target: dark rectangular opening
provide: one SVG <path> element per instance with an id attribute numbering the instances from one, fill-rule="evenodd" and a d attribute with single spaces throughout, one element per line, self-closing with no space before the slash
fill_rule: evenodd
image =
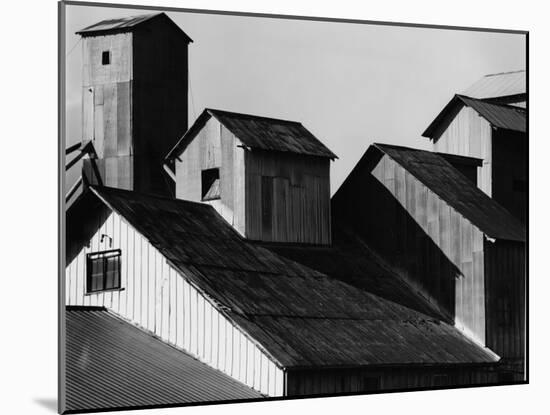
<path id="1" fill-rule="evenodd" d="M 110 63 L 110 52 L 108 51 L 103 51 L 102 54 L 102 65 L 109 65 Z"/>
<path id="2" fill-rule="evenodd" d="M 87 254 L 86 263 L 87 276 L 86 281 L 86 289 L 87 293 L 98 292 L 108 290 L 120 289 L 120 275 L 121 263 L 120 261 L 121 253 L 120 249 L 98 252 Z"/>
<path id="3" fill-rule="evenodd" d="M 220 183 L 219 168 L 213 168 L 201 171 L 201 200 L 206 201 L 220 199 Z"/>

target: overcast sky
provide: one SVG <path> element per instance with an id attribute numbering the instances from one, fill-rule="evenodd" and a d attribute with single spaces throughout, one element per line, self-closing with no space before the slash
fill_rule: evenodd
<path id="1" fill-rule="evenodd" d="M 380 142 L 429 149 L 431 143 L 420 135 L 434 117 L 452 97 L 486 74 L 525 69 L 525 35 L 342 23 L 306 21 L 169 12 L 168 14 L 194 41 L 189 48 L 189 71 L 191 87 L 189 113 L 189 126 L 205 107 L 300 121 L 339 157 L 331 166 L 331 186 L 334 193 L 370 144 Z M 67 145 L 81 140 L 81 85 L 82 45 L 75 31 L 104 19 L 151 13 L 151 11 L 69 5 L 67 9 L 66 47 L 67 53 Z M 76 177 L 72 171 L 67 180 L 69 187 Z"/>

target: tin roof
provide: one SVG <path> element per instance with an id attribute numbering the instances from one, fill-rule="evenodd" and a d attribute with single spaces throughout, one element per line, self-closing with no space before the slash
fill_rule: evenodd
<path id="1" fill-rule="evenodd" d="M 173 159 L 183 152 L 187 146 L 194 138 L 210 117 L 214 117 L 242 142 L 247 147 L 269 151 L 289 152 L 299 154 L 324 157 L 336 159 L 336 155 L 332 152 L 299 122 L 278 119 L 206 108 L 191 127 L 178 142 L 165 158 Z"/>
<path id="2" fill-rule="evenodd" d="M 105 310 L 97 307 L 68 307 L 66 313 L 66 410 L 71 411 L 95 410 L 137 407 L 166 406 L 195 402 L 225 401 L 262 398 L 262 395 L 219 371 L 212 368 L 185 353 L 170 346 L 158 339 Z"/>
<path id="3" fill-rule="evenodd" d="M 525 133 L 526 131 L 526 109 L 515 106 L 489 102 L 457 94 L 451 100 L 437 116 L 422 134 L 422 136 L 431 138 L 436 141 L 458 113 L 464 106 L 471 108 L 495 127 Z"/>
<path id="4" fill-rule="evenodd" d="M 464 95 L 474 98 L 482 99 L 493 98 L 526 94 L 526 70 L 521 70 L 487 75 L 477 81 L 463 92 Z"/>
<path id="5" fill-rule="evenodd" d="M 472 183 L 443 157 L 437 153 L 410 148 L 376 143 L 367 150 L 366 158 L 376 150 L 386 154 L 410 173 L 484 233 L 491 238 L 518 241 L 525 241 L 525 227 L 503 207 L 487 195 Z"/>
<path id="6" fill-rule="evenodd" d="M 491 103 L 476 99 L 471 98 L 464 96 L 458 96 L 461 101 L 467 106 L 473 109 L 495 127 L 521 132 L 526 132 L 526 112 L 524 109 L 509 105 Z"/>
<path id="7" fill-rule="evenodd" d="M 102 187 L 91 187 L 92 191 L 112 209 L 122 216 L 158 249 L 167 260 L 207 296 L 220 305 L 220 310 L 260 344 L 279 365 L 286 368 L 309 367 L 348 367 L 388 365 L 488 364 L 498 360 L 497 356 L 466 338 L 453 326 L 439 319 L 388 299 L 367 289 L 368 284 L 362 286 L 316 270 L 297 260 L 288 259 L 269 248 L 243 239 L 210 205 L 144 195 L 134 192 Z M 359 265 L 354 270 L 358 279 L 367 274 L 374 283 L 379 276 L 392 278 L 390 273 Z M 315 252 L 319 259 L 328 254 L 324 249 Z M 412 300 L 404 298 L 402 302 L 409 305 Z M 369 261 L 367 256 L 360 261 Z M 353 261 L 353 255 L 346 260 Z"/>
<path id="8" fill-rule="evenodd" d="M 95 36 L 115 32 L 126 32 L 134 30 L 135 28 L 156 18 L 162 18 L 174 26 L 186 37 L 189 42 L 193 42 L 186 33 L 163 12 L 156 13 L 131 16 L 113 19 L 106 19 L 84 28 L 75 33 L 84 36 Z"/>

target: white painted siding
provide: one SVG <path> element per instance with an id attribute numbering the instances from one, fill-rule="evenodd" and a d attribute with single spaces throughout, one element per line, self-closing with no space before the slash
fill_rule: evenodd
<path id="1" fill-rule="evenodd" d="M 283 372 L 267 355 L 262 348 L 249 339 L 241 330 L 216 309 L 214 304 L 187 281 L 184 276 L 171 267 L 157 249 L 116 213 L 112 213 L 90 241 L 89 247 L 85 247 L 66 268 L 66 305 L 103 306 L 156 335 L 166 342 L 195 356 L 200 360 L 263 393 L 270 396 L 283 396 Z M 121 290 L 89 294 L 85 293 L 86 269 L 86 254 L 111 249 L 121 249 Z M 112 245 L 107 237 L 100 243 L 102 233 L 112 238 Z"/>

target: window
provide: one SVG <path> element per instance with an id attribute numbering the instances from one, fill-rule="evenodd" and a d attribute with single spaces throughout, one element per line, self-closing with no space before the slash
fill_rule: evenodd
<path id="1" fill-rule="evenodd" d="M 86 264 L 87 268 L 87 293 L 91 293 L 108 290 L 120 289 L 120 261 L 121 251 L 118 249 L 87 254 L 87 260 Z"/>
<path id="2" fill-rule="evenodd" d="M 214 168 L 210 169 L 204 170 L 201 173 L 201 197 L 203 201 L 207 201 L 211 200 L 220 199 L 220 185 L 219 168 Z"/>
<path id="3" fill-rule="evenodd" d="M 102 65 L 109 65 L 110 63 L 110 52 L 108 51 L 103 51 L 102 54 Z"/>

